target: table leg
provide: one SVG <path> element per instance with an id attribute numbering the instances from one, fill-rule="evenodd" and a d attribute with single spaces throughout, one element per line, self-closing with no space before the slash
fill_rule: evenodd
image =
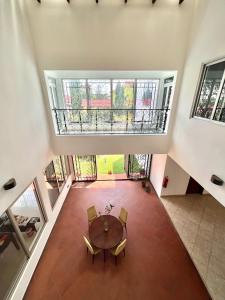
<path id="1" fill-rule="evenodd" d="M 106 250 L 104 249 L 103 251 L 104 255 L 104 263 L 106 259 Z"/>

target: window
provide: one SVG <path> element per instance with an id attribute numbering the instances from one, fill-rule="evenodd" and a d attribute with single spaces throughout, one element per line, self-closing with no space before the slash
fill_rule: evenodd
<path id="1" fill-rule="evenodd" d="M 128 108 L 134 108 L 135 106 L 135 98 L 134 94 L 135 90 L 135 80 L 129 79 L 131 80 L 113 80 L 112 83 L 113 88 L 112 93 L 113 108 L 119 109 Z"/>
<path id="2" fill-rule="evenodd" d="M 23 193 L 16 201 L 9 210 L 14 221 L 21 234 L 20 236 L 28 251 L 30 252 L 41 231 L 43 227 L 45 222 L 43 214 L 41 209 L 37 192 L 37 191 L 35 186 L 33 182 Z"/>
<path id="3" fill-rule="evenodd" d="M 195 116 L 218 121 L 225 122 L 225 61 L 222 61 L 210 64 L 204 66 L 202 71 L 201 80 L 197 95 L 197 99 L 193 114 Z"/>
<path id="4" fill-rule="evenodd" d="M 137 90 L 136 103 L 136 107 L 137 109 L 152 108 L 152 109 L 156 108 L 157 96 L 158 90 L 159 80 L 137 80 Z"/>
<path id="5" fill-rule="evenodd" d="M 49 79 L 49 93 L 53 119 L 56 134 L 61 135 L 97 134 L 101 135 L 108 134 L 159 134 L 166 133 L 169 113 L 171 106 L 170 104 L 173 93 L 173 87 L 175 83 L 175 76 L 174 72 L 154 72 L 154 78 L 152 72 L 148 79 L 145 71 L 142 75 L 146 78 L 129 77 L 132 75 L 129 71 L 128 75 L 122 74 L 122 78 L 113 76 L 105 79 L 106 73 L 104 72 L 103 78 L 94 76 L 83 78 L 84 74 L 79 78 L 79 71 L 74 78 L 70 79 L 57 77 L 55 81 Z M 55 96 L 59 97 L 58 101 L 55 100 Z M 221 116 L 219 111 L 217 115 Z M 59 106 L 55 107 L 56 103 Z"/>
<path id="6" fill-rule="evenodd" d="M 93 108 L 111 108 L 111 89 L 110 80 L 88 80 L 88 88 L 90 100 L 90 107 Z"/>
<path id="7" fill-rule="evenodd" d="M 88 107 L 88 100 L 87 93 L 86 80 L 63 80 L 63 81 L 64 102 L 67 109 L 84 109 Z"/>
<path id="8" fill-rule="evenodd" d="M 14 227 L 7 213 L 3 213 L 0 217 L 0 271 L 1 269 L 0 276 L 0 299 L 5 299 L 11 288 L 13 284 L 17 278 L 22 268 L 25 264 L 27 260 L 27 257 L 16 235 Z"/>
<path id="9" fill-rule="evenodd" d="M 52 208 L 53 208 L 57 200 L 59 195 L 63 188 L 65 183 L 68 176 L 66 165 L 66 157 L 64 156 L 57 156 L 47 167 L 45 170 L 45 177 L 46 185 L 48 192 Z"/>

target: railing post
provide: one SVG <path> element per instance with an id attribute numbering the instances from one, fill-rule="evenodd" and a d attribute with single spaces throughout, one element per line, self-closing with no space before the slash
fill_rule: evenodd
<path id="1" fill-rule="evenodd" d="M 144 114 L 144 110 L 143 112 L 142 118 L 141 129 L 141 133 L 143 129 L 143 128 Z"/>
<path id="2" fill-rule="evenodd" d="M 59 123 L 57 110 L 54 108 L 53 111 L 54 111 L 56 123 L 59 136 L 61 134 L 60 129 Z"/>
<path id="3" fill-rule="evenodd" d="M 63 111 L 63 116 L 64 124 L 66 132 L 67 132 L 67 123 L 64 109 Z"/>
<path id="4" fill-rule="evenodd" d="M 81 113 L 79 109 L 79 118 L 80 122 L 81 132 L 83 131 L 82 124 L 82 122 Z"/>
<path id="5" fill-rule="evenodd" d="M 167 120 L 168 112 L 168 107 L 165 111 L 165 116 L 163 126 L 163 133 L 165 130 Z"/>
<path id="6" fill-rule="evenodd" d="M 110 114 L 111 127 L 111 131 L 112 133 L 113 121 L 113 111 L 111 109 Z"/>
<path id="7" fill-rule="evenodd" d="M 96 131 L 98 131 L 97 127 L 98 125 L 97 126 L 98 119 L 97 115 L 98 109 L 96 109 Z"/>
<path id="8" fill-rule="evenodd" d="M 156 130 L 158 130 L 159 124 L 159 114 L 160 110 L 156 110 L 157 116 L 156 126 Z"/>
<path id="9" fill-rule="evenodd" d="M 128 129 L 128 110 L 127 108 L 126 121 L 126 133 Z"/>

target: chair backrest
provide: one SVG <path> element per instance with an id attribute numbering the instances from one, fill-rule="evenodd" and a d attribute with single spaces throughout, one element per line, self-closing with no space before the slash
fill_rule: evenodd
<path id="1" fill-rule="evenodd" d="M 117 247 L 115 251 L 115 256 L 119 255 L 124 249 L 125 248 L 127 239 L 124 239 Z"/>
<path id="2" fill-rule="evenodd" d="M 90 221 L 97 217 L 97 213 L 95 207 L 96 206 L 92 206 L 87 209 L 88 220 Z"/>
<path id="3" fill-rule="evenodd" d="M 83 236 L 85 243 L 91 254 L 94 254 L 94 252 L 93 248 L 88 239 L 84 236 Z"/>
<path id="4" fill-rule="evenodd" d="M 125 224 L 127 222 L 128 212 L 123 208 L 121 208 L 120 215 L 119 214 L 119 219 L 121 219 Z"/>

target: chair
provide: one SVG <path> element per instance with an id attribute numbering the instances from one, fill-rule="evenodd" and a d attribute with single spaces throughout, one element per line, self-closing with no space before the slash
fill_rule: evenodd
<path id="1" fill-rule="evenodd" d="M 87 250 L 87 254 L 89 250 L 90 254 L 91 252 L 92 258 L 92 262 L 94 265 L 94 261 L 95 255 L 96 255 L 100 252 L 102 251 L 102 250 L 92 245 L 91 244 L 87 237 L 83 236 L 85 244 L 86 244 Z"/>
<path id="2" fill-rule="evenodd" d="M 95 207 L 96 206 L 92 206 L 87 209 L 88 221 L 89 225 L 90 225 L 92 221 L 98 217 Z"/>
<path id="3" fill-rule="evenodd" d="M 128 213 L 124 208 L 121 208 L 120 215 L 119 214 L 119 219 L 123 226 L 125 227 L 126 231 L 127 231 L 126 225 L 127 221 Z"/>
<path id="4" fill-rule="evenodd" d="M 117 265 L 117 258 L 119 254 L 123 251 L 125 257 L 125 248 L 127 239 L 124 239 L 119 245 L 114 248 L 110 250 L 111 254 L 115 257 L 115 265 Z"/>

